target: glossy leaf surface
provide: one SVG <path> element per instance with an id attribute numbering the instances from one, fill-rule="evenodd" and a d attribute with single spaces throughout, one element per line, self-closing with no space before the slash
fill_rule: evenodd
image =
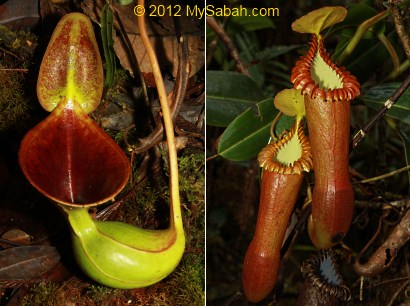
<path id="1" fill-rule="evenodd" d="M 380 84 L 369 89 L 362 98 L 367 106 L 368 106 L 375 110 L 378 110 L 383 107 L 388 98 L 394 93 L 401 84 L 397 82 L 390 83 Z M 387 111 L 386 115 L 393 117 L 410 125 L 410 91 L 408 88 L 392 107 Z"/>
<path id="2" fill-rule="evenodd" d="M 97 106 L 101 98 L 103 87 L 103 75 L 102 64 L 96 40 L 90 20 L 85 15 L 78 13 L 72 13 L 64 16 L 58 24 L 54 31 L 44 56 L 40 68 L 37 86 L 37 92 L 38 98 L 43 108 L 52 112 L 64 97 L 68 100 L 72 100 L 77 102 L 83 110 L 87 114 L 93 111 Z"/>
<path id="3" fill-rule="evenodd" d="M 261 101 L 264 97 L 261 91 L 253 80 L 239 73 L 234 72 L 214 71 L 207 71 L 207 78 L 206 89 L 207 95 L 206 100 L 207 124 L 211 125 L 224 127 L 228 125 L 239 115 L 250 107 Z"/>
<path id="4" fill-rule="evenodd" d="M 124 187 L 130 174 L 130 165 L 128 159 L 118 145 L 93 121 L 86 115 L 75 101 L 60 103 L 51 115 L 27 133 L 21 145 L 19 156 L 19 162 L 24 173 L 32 185 L 43 194 L 57 203 L 74 206 L 93 206 L 111 200 Z"/>
<path id="5" fill-rule="evenodd" d="M 282 114 L 275 126 L 275 135 L 278 136 L 285 130 L 290 130 L 293 124 L 295 119 L 293 116 L 289 116 Z"/>
<path id="6" fill-rule="evenodd" d="M 270 128 L 273 120 L 279 111 L 274 106 L 271 99 L 267 99 L 256 104 L 255 107 L 250 108 L 234 120 L 227 128 L 222 135 L 218 148 L 218 154 L 228 159 L 238 161 L 251 159 L 257 156 L 261 149 L 268 143 L 270 132 Z"/>

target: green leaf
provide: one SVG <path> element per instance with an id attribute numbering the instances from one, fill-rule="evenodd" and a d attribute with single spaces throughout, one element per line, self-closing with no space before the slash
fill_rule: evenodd
<path id="1" fill-rule="evenodd" d="M 389 57 L 389 54 L 387 50 L 379 40 L 375 40 L 371 39 L 367 40 L 363 39 L 355 49 L 344 64 L 347 70 L 351 72 L 351 74 L 357 77 L 360 83 L 364 83 L 366 81 L 375 73 L 376 73 Z M 390 33 L 388 37 L 390 41 L 395 39 L 391 37 L 393 33 Z"/>
<path id="2" fill-rule="evenodd" d="M 252 9 L 248 8 L 243 8 L 243 10 L 246 10 L 246 14 L 244 11 L 240 16 L 231 16 L 227 25 L 227 30 L 228 34 L 235 33 L 239 31 L 246 31 L 246 32 L 259 30 L 266 29 L 274 29 L 275 27 L 274 23 L 272 18 L 265 16 L 252 16 Z"/>
<path id="3" fill-rule="evenodd" d="M 286 130 L 290 130 L 295 121 L 295 117 L 293 116 L 289 116 L 282 114 L 275 126 L 275 135 L 278 137 L 282 132 Z"/>
<path id="4" fill-rule="evenodd" d="M 350 65 L 349 61 L 358 63 L 357 75 L 353 73 L 355 75 L 360 78 L 360 75 L 365 75 L 365 78 L 361 78 L 361 81 L 365 81 L 369 76 L 373 74 L 374 70 L 381 66 L 388 56 L 388 54 L 378 37 L 379 34 L 383 34 L 386 30 L 385 22 L 382 20 L 375 24 L 368 30 L 363 35 L 357 45 L 351 50 L 349 55 L 343 61 L 342 65 Z M 367 20 L 375 16 L 377 12 L 375 9 L 365 4 L 354 4 L 348 7 L 348 14 L 345 20 L 332 29 L 339 34 L 340 38 L 339 42 L 336 47 L 333 57 L 335 61 L 340 63 L 339 57 L 345 53 L 347 47 L 354 37 L 360 25 Z M 362 62 L 371 62 L 375 65 L 367 66 L 364 70 L 363 67 Z M 376 58 L 381 60 L 383 63 L 375 62 Z"/>
<path id="5" fill-rule="evenodd" d="M 231 123 L 224 132 L 221 137 L 218 148 L 218 154 L 227 159 L 237 161 L 253 159 L 268 142 L 270 135 L 270 127 L 278 111 L 273 104 L 272 99 L 267 99 L 256 104 L 256 106 L 248 109 Z"/>
<path id="6" fill-rule="evenodd" d="M 267 61 L 275 58 L 281 55 L 300 47 L 300 45 L 288 45 L 290 46 L 282 45 L 273 45 L 255 53 L 254 56 L 254 60 L 261 61 Z"/>
<path id="7" fill-rule="evenodd" d="M 114 75 L 116 68 L 115 58 L 115 54 L 113 46 L 114 43 L 113 38 L 113 13 L 109 5 L 110 4 L 105 4 L 101 11 L 101 34 L 103 46 L 104 55 L 106 66 L 106 74 L 104 84 L 104 86 L 111 87 L 113 83 L 114 79 Z"/>
<path id="8" fill-rule="evenodd" d="M 362 3 L 356 3 L 358 4 L 353 4 L 348 7 L 348 13 L 346 19 L 338 25 L 340 28 L 344 28 L 351 27 L 356 28 L 365 21 L 376 15 L 378 13 L 376 9 L 366 4 Z M 377 38 L 377 33 L 383 33 L 385 30 L 385 24 L 384 20 L 382 20 L 373 25 L 366 34 L 363 38 Z"/>
<path id="9" fill-rule="evenodd" d="M 387 100 L 402 83 L 396 82 L 392 83 L 387 83 L 378 85 L 373 87 L 368 90 L 362 98 L 367 106 L 373 109 L 378 110 L 384 106 L 384 104 Z M 410 124 L 410 91 L 408 88 L 391 108 L 391 109 L 387 111 L 386 115 L 390 116 L 408 124 Z"/>
<path id="10" fill-rule="evenodd" d="M 206 90 L 207 94 L 206 101 L 206 108 L 207 124 L 209 125 L 225 127 L 231 123 L 235 118 L 257 102 L 262 100 L 264 97 L 262 92 L 253 80 L 239 73 L 226 71 L 207 71 L 207 75 Z"/>

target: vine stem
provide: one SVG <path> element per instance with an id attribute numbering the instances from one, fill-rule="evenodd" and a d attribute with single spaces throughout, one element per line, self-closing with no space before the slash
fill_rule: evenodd
<path id="1" fill-rule="evenodd" d="M 270 132 L 271 140 L 274 140 L 272 141 L 277 142 L 278 139 L 275 134 L 274 130 L 276 125 L 280 118 L 282 114 L 282 113 L 280 110 L 277 115 L 275 117 L 272 123 L 270 128 Z"/>
<path id="2" fill-rule="evenodd" d="M 179 191 L 178 167 L 177 152 L 175 142 L 174 129 L 169 104 L 162 76 L 156 55 L 148 36 L 146 29 L 144 15 L 137 17 L 138 25 L 141 39 L 145 47 L 152 68 L 155 81 L 161 106 L 167 142 L 170 168 L 170 185 L 171 213 L 171 226 L 173 226 L 177 229 L 182 229 L 182 222 Z M 138 0 L 138 4 L 144 6 L 144 0 Z"/>
<path id="3" fill-rule="evenodd" d="M 337 60 L 338 63 L 343 63 L 347 57 L 349 57 L 353 52 L 356 47 L 361 40 L 364 35 L 372 26 L 390 15 L 391 11 L 390 10 L 386 10 L 381 12 L 365 21 L 357 28 L 356 32 L 342 53 Z"/>

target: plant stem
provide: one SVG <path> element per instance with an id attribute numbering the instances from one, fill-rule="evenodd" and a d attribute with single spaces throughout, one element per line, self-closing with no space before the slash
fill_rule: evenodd
<path id="1" fill-rule="evenodd" d="M 337 60 L 338 63 L 343 63 L 346 59 L 348 57 L 351 55 L 363 36 L 369 29 L 371 27 L 378 22 L 390 15 L 391 11 L 387 10 L 382 12 L 378 14 L 365 21 L 357 28 L 356 32 L 343 52 L 339 57 Z"/>
<path id="2" fill-rule="evenodd" d="M 377 35 L 381 43 L 382 43 L 389 53 L 390 56 L 393 64 L 393 72 L 395 72 L 399 70 L 400 68 L 400 60 L 397 53 L 395 49 L 391 43 L 387 38 L 384 33 L 380 33 Z"/>
<path id="3" fill-rule="evenodd" d="M 171 209 L 171 226 L 179 230 L 183 231 L 180 203 L 179 191 L 178 168 L 177 152 L 175 143 L 174 130 L 171 113 L 163 80 L 155 52 L 150 42 L 146 29 L 144 16 L 138 16 L 137 20 L 141 38 L 144 45 L 151 64 L 160 102 L 163 115 L 164 124 L 167 140 L 170 168 L 170 187 Z M 144 0 L 138 0 L 138 4 L 144 6 Z"/>
<path id="4" fill-rule="evenodd" d="M 398 70 L 397 71 L 393 70 L 382 82 L 384 83 L 389 81 L 397 79 L 400 75 L 404 73 L 410 66 L 410 60 L 408 59 L 407 59 L 401 63 Z"/>

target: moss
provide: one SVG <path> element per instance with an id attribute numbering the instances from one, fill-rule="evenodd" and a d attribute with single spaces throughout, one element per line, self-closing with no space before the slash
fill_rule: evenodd
<path id="1" fill-rule="evenodd" d="M 119 87 L 126 88 L 132 81 L 132 79 L 130 77 L 128 72 L 124 69 L 117 69 L 115 70 L 113 86 L 111 87 Z"/>
<path id="2" fill-rule="evenodd" d="M 168 284 L 174 289 L 171 292 L 172 305 L 205 305 L 205 295 L 204 291 L 205 283 L 205 256 L 204 252 L 205 238 L 205 199 L 204 195 L 205 189 L 205 160 L 203 154 L 191 154 L 187 153 L 182 155 L 179 159 L 180 189 L 181 197 L 181 204 L 187 209 L 183 209 L 186 237 L 187 238 L 186 251 L 180 264 L 171 276 Z"/>
<path id="3" fill-rule="evenodd" d="M 24 124 L 24 122 L 28 117 L 29 104 L 27 96 L 30 91 L 26 83 L 29 78 L 26 78 L 28 71 L 23 70 L 30 67 L 32 59 L 37 43 L 37 39 L 35 35 L 29 32 L 20 31 L 16 32 L 11 30 L 7 27 L 0 25 L 0 46 L 3 51 L 0 63 L 0 132 L 4 132 L 5 130 L 14 129 Z"/>
<path id="4" fill-rule="evenodd" d="M 174 272 L 162 282 L 138 292 L 139 299 L 148 303 L 147 305 L 204 305 L 205 301 L 204 287 L 205 283 L 205 256 L 204 252 L 205 238 L 205 199 L 204 195 L 205 189 L 205 160 L 203 154 L 183 153 L 179 159 L 179 175 L 181 202 L 184 219 L 184 227 L 187 239 L 186 246 L 186 251 L 181 262 Z M 158 227 L 159 222 L 166 227 L 169 213 L 169 206 L 168 171 L 163 171 L 148 181 L 134 192 L 135 199 L 126 204 L 122 211 L 128 218 L 127 222 L 136 224 L 143 227 Z M 138 169 L 133 169 L 134 175 L 138 175 Z"/>
<path id="5" fill-rule="evenodd" d="M 23 82 L 23 77 L 21 72 L 14 71 L 10 71 L 2 70 L 4 67 L 0 64 L 0 82 L 2 85 L 0 88 L 0 132 L 15 127 L 20 122 L 28 117 L 27 110 L 28 112 L 29 106 L 28 101 L 24 95 Z"/>
<path id="6" fill-rule="evenodd" d="M 107 304 L 108 301 L 114 297 L 117 297 L 121 295 L 121 290 L 117 289 L 110 288 L 102 285 L 94 284 L 95 285 L 91 285 L 89 289 L 87 290 L 87 294 L 94 303 L 98 305 L 103 305 Z"/>
<path id="7" fill-rule="evenodd" d="M 49 282 L 43 282 L 36 285 L 30 288 L 30 293 L 24 296 L 22 303 L 23 306 L 44 306 L 67 305 L 75 305 L 80 306 L 85 305 L 89 306 L 93 305 L 90 299 L 86 296 L 82 296 L 82 292 L 83 286 L 81 286 L 81 281 L 75 278 L 72 278 L 67 281 L 60 284 Z"/>
<path id="8" fill-rule="evenodd" d="M 122 130 L 116 131 L 118 130 L 108 129 L 103 130 L 120 146 L 125 148 L 124 137 L 124 131 Z"/>
<path id="9" fill-rule="evenodd" d="M 173 274 L 168 284 L 172 289 L 171 292 L 172 305 L 189 305 L 196 306 L 205 305 L 205 295 L 204 291 L 205 281 L 204 274 L 205 276 L 204 254 L 186 254 L 179 266 Z"/>
<path id="10" fill-rule="evenodd" d="M 198 205 L 203 205 L 204 203 L 205 172 L 205 162 L 203 154 L 190 154 L 188 155 L 184 155 L 179 158 L 180 189 L 181 195 L 184 199 L 183 200 L 188 203 L 194 203 Z"/>
<path id="11" fill-rule="evenodd" d="M 23 300 L 22 306 L 40 306 L 55 305 L 52 303 L 57 303 L 56 297 L 56 293 L 58 289 L 58 285 L 54 283 L 40 283 L 30 288 L 30 294 L 26 295 Z"/>
<path id="12" fill-rule="evenodd" d="M 146 182 L 142 188 L 137 188 L 134 193 L 134 197 L 135 199 L 134 204 L 131 204 L 131 208 L 128 204 L 128 209 L 134 210 L 133 214 L 130 210 L 129 214 L 130 216 L 134 215 L 133 220 L 127 220 L 132 224 L 142 227 L 146 228 L 155 227 L 156 219 L 156 213 L 160 204 L 160 190 L 156 187 L 151 185 L 151 182 Z M 136 202 L 137 207 L 134 206 Z"/>
<path id="13" fill-rule="evenodd" d="M 24 60 L 32 58 L 35 49 L 37 45 L 37 37 L 30 32 L 20 31 L 13 31 L 9 28 L 3 25 L 0 25 L 0 44 L 2 45 L 11 52 L 16 55 L 20 58 Z"/>

